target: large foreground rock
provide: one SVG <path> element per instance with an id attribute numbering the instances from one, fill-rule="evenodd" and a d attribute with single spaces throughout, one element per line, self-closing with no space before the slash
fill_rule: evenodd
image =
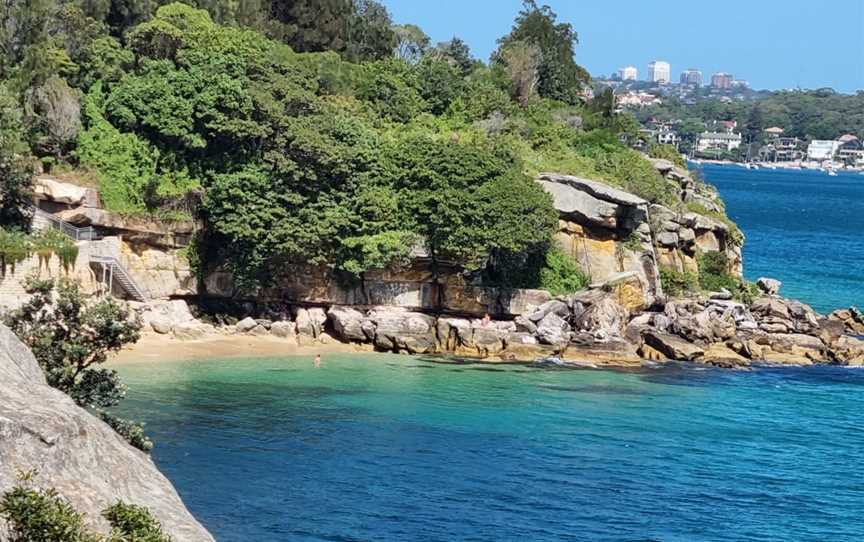
<path id="1" fill-rule="evenodd" d="M 84 513 L 92 526 L 102 531 L 107 531 L 107 525 L 100 515 L 100 511 L 120 500 L 148 507 L 176 542 L 213 541 L 212 537 L 189 513 L 169 481 L 158 471 L 149 456 L 131 447 L 103 422 L 79 407 L 65 394 L 48 386 L 31 352 L 4 326 L 0 325 L 0 494 L 16 485 L 18 471 L 38 470 L 37 485 L 53 487 L 78 510 Z M 0 523 L 0 541 L 8 538 L 5 525 Z"/>

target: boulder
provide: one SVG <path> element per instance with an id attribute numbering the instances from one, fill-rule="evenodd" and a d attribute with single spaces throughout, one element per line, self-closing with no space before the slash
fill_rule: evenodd
<path id="1" fill-rule="evenodd" d="M 318 307 L 311 308 L 296 308 L 295 319 L 298 335 L 313 338 L 317 338 L 323 331 L 323 326 L 327 319 L 327 315 L 323 309 Z"/>
<path id="2" fill-rule="evenodd" d="M 434 317 L 420 313 L 388 308 L 379 308 L 369 312 L 369 319 L 376 324 L 375 346 L 384 350 L 398 352 L 402 351 L 414 354 L 434 352 L 436 341 L 436 321 Z"/>
<path id="3" fill-rule="evenodd" d="M 750 309 L 753 314 L 764 317 L 773 317 L 788 320 L 790 319 L 789 309 L 782 300 L 774 298 L 760 298 L 753 302 Z"/>
<path id="4" fill-rule="evenodd" d="M 656 237 L 656 241 L 659 245 L 668 246 L 677 246 L 679 242 L 679 237 L 677 233 L 669 231 L 663 231 L 658 233 Z"/>
<path id="5" fill-rule="evenodd" d="M 4 326 L 0 325 L 0 451 L 0 494 L 17 484 L 17 473 L 34 469 L 38 471 L 35 481 L 39 486 L 52 487 L 78 511 L 85 514 L 87 523 L 105 533 L 109 527 L 100 512 L 120 500 L 148 508 L 161 523 L 166 533 L 179 542 L 212 542 L 213 538 L 190 514 L 169 481 L 159 472 L 149 456 L 130 446 L 106 424 L 89 412 L 79 407 L 65 394 L 46 385 L 42 372 L 31 352 Z M 0 540 L 12 540 L 6 524 L 0 521 Z"/>
<path id="6" fill-rule="evenodd" d="M 257 325 L 247 332 L 248 334 L 256 336 L 266 336 L 270 334 L 269 329 L 265 326 L 261 324 L 257 324 Z"/>
<path id="7" fill-rule="evenodd" d="M 357 341 L 364 342 L 374 337 L 374 335 L 367 335 L 363 325 L 366 320 L 365 314 L 353 308 L 341 306 L 332 306 L 327 314 L 332 324 L 335 332 L 337 336 L 346 341 Z"/>
<path id="8" fill-rule="evenodd" d="M 89 189 L 47 177 L 37 177 L 33 183 L 33 194 L 37 199 L 76 206 L 84 204 L 88 199 L 88 191 Z"/>
<path id="9" fill-rule="evenodd" d="M 574 331 L 590 333 L 594 338 L 602 341 L 614 337 L 620 337 L 628 318 L 628 310 L 609 295 L 605 295 L 595 302 L 591 304 L 575 318 Z"/>
<path id="10" fill-rule="evenodd" d="M 149 325 L 154 332 L 161 334 L 167 334 L 171 332 L 172 328 L 172 324 L 167 318 L 159 317 L 155 317 L 150 319 Z"/>
<path id="11" fill-rule="evenodd" d="M 173 327 L 172 332 L 174 337 L 179 340 L 189 341 L 192 340 L 200 340 L 206 337 L 207 335 L 215 332 L 215 328 L 209 324 L 204 324 L 196 321 L 189 323 L 179 324 Z"/>
<path id="12" fill-rule="evenodd" d="M 473 345 L 476 350 L 479 357 L 483 358 L 500 353 L 504 348 L 503 337 L 507 334 L 493 326 L 488 324 L 485 326 L 474 326 L 472 338 Z"/>
<path id="13" fill-rule="evenodd" d="M 555 345 L 563 345 L 569 341 L 569 327 L 566 321 L 555 313 L 551 311 L 537 324 L 537 336 L 540 342 L 544 344 Z"/>
<path id="14" fill-rule="evenodd" d="M 712 365 L 728 368 L 751 365 L 748 359 L 726 345 L 721 343 L 711 343 L 706 349 L 699 361 Z"/>
<path id="15" fill-rule="evenodd" d="M 532 334 L 536 333 L 537 328 L 536 324 L 526 317 L 521 315 L 514 318 L 514 323 L 516 327 L 516 331 L 528 333 Z"/>
<path id="16" fill-rule="evenodd" d="M 637 352 L 637 346 L 625 340 L 618 338 L 614 338 L 602 341 L 598 341 L 591 339 L 586 340 L 584 334 L 567 345 L 563 352 L 559 355 L 564 361 L 594 366 L 637 366 L 641 364 L 641 359 Z"/>
<path id="17" fill-rule="evenodd" d="M 451 352 L 455 352 L 463 347 L 468 348 L 473 348 L 473 331 L 472 324 L 468 319 L 440 317 L 437 321 L 437 333 L 439 348 L 444 351 Z"/>
<path id="18" fill-rule="evenodd" d="M 554 299 L 540 305 L 534 312 L 533 312 L 527 316 L 527 320 L 535 323 L 541 321 L 548 313 L 553 313 L 560 317 L 565 318 L 570 315 L 570 309 L 566 303 L 560 300 Z"/>
<path id="19" fill-rule="evenodd" d="M 830 346 L 830 356 L 833 362 L 843 365 L 854 366 L 859 367 L 864 366 L 864 340 L 859 339 L 847 336 L 841 336 Z"/>
<path id="20" fill-rule="evenodd" d="M 240 333 L 247 333 L 251 331 L 259 325 L 256 320 L 250 317 L 246 317 L 240 321 L 235 325 L 235 329 Z"/>
<path id="21" fill-rule="evenodd" d="M 295 336 L 296 332 L 296 326 L 292 321 L 274 321 L 270 329 L 270 333 L 274 336 L 281 338 L 291 338 Z"/>
<path id="22" fill-rule="evenodd" d="M 182 300 L 154 300 L 140 307 L 141 313 L 142 321 L 145 326 L 149 326 L 155 331 L 159 333 L 168 333 L 174 326 L 195 321 L 187 303 Z M 155 327 L 152 325 L 155 320 L 157 323 Z M 163 330 L 167 329 L 169 331 L 160 331 L 155 328 Z"/>
<path id="23" fill-rule="evenodd" d="M 514 332 L 508 334 L 505 338 L 506 349 L 497 356 L 502 360 L 509 361 L 533 362 L 539 358 L 559 354 L 562 347 L 560 344 L 558 347 L 540 344 L 535 336 L 532 334 L 521 332 Z"/>
<path id="24" fill-rule="evenodd" d="M 782 282 L 776 279 L 764 277 L 759 277 L 756 282 L 757 287 L 764 293 L 768 295 L 776 295 L 779 293 L 782 283 Z"/>
<path id="25" fill-rule="evenodd" d="M 260 318 L 255 320 L 255 321 L 258 325 L 263 327 L 268 330 L 271 328 L 272 324 L 272 320 L 268 319 Z"/>
<path id="26" fill-rule="evenodd" d="M 646 344 L 664 355 L 669 359 L 681 361 L 693 361 L 699 358 L 705 353 L 704 349 L 681 338 L 674 335 L 653 330 L 650 330 L 644 334 L 644 339 Z"/>

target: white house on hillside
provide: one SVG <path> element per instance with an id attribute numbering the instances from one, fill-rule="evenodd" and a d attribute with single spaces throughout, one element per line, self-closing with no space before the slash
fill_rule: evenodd
<path id="1" fill-rule="evenodd" d="M 808 146 L 807 151 L 807 159 L 813 161 L 817 161 L 832 160 L 838 149 L 841 143 L 839 141 L 831 140 L 812 140 Z"/>
<path id="2" fill-rule="evenodd" d="M 742 140 L 742 136 L 738 133 L 716 132 L 703 132 L 699 137 L 697 141 L 697 152 L 703 152 L 713 150 L 731 151 L 740 147 Z"/>

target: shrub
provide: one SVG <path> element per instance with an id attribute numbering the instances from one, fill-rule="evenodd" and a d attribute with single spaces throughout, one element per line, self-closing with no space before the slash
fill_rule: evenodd
<path id="1" fill-rule="evenodd" d="M 665 159 L 671 162 L 677 166 L 686 169 L 687 166 L 686 161 L 682 155 L 674 146 L 666 144 L 652 144 L 649 149 L 649 156 L 653 158 Z"/>
<path id="2" fill-rule="evenodd" d="M 171 538 L 163 532 L 162 527 L 147 509 L 141 506 L 126 504 L 120 501 L 101 512 L 112 528 L 110 536 L 106 538 L 89 530 L 86 525 L 84 515 L 79 512 L 53 488 L 37 489 L 30 487 L 35 471 L 19 475 L 19 483 L 0 498 L 0 516 L 8 522 L 11 537 L 7 542 L 171 542 Z"/>
<path id="3" fill-rule="evenodd" d="M 108 122 L 103 115 L 99 102 L 101 98 L 101 85 L 97 83 L 85 99 L 84 114 L 87 126 L 85 130 L 81 132 L 78 143 L 78 156 L 82 164 L 99 172 L 99 180 L 100 196 L 106 208 L 112 211 L 142 211 L 146 207 L 145 196 L 148 185 L 155 176 L 158 152 L 133 133 L 122 133 Z"/>
<path id="4" fill-rule="evenodd" d="M 734 292 L 738 290 L 740 282 L 738 278 L 730 274 L 728 270 L 729 266 L 728 258 L 725 253 L 719 252 L 708 252 L 698 256 L 699 272 L 699 284 L 704 290 L 715 292 L 724 289 Z"/>
<path id="5" fill-rule="evenodd" d="M 102 514 L 112 527 L 112 540 L 135 542 L 171 542 L 170 538 L 164 533 L 161 525 L 152 515 L 147 508 L 118 501 L 117 503 L 104 510 Z"/>
<path id="6" fill-rule="evenodd" d="M 21 476 L 24 485 L 17 485 L 4 494 L 0 504 L 0 516 L 8 522 L 11 536 L 9 542 L 100 542 L 101 537 L 88 531 L 85 525 L 83 515 L 77 512 L 68 501 L 58 495 L 55 489 L 36 490 L 25 486 L 34 475 L 30 473 Z"/>
<path id="7" fill-rule="evenodd" d="M 675 270 L 667 268 L 660 268 L 660 277 L 662 288 L 667 295 L 674 297 L 682 295 L 686 293 L 696 291 L 699 285 L 698 277 L 694 274 L 689 272 L 679 272 Z"/>
<path id="8" fill-rule="evenodd" d="M 141 325 L 140 320 L 131 316 L 129 310 L 109 297 L 94 303 L 86 302 L 77 283 L 69 280 L 62 281 L 31 279 L 26 285 L 31 298 L 18 309 L 11 311 L 4 316 L 4 322 L 32 351 L 43 370 L 48 384 L 68 394 L 79 406 L 94 409 L 99 413 L 118 404 L 125 397 L 126 390 L 116 371 L 98 367 L 107 360 L 108 353 L 119 351 L 124 345 L 138 341 Z M 143 435 L 143 431 L 131 422 L 116 419 L 108 423 L 133 445 L 148 452 L 152 445 Z"/>
<path id="9" fill-rule="evenodd" d="M 546 251 L 544 266 L 540 269 L 540 288 L 548 291 L 553 295 L 561 295 L 576 292 L 585 288 L 590 282 L 590 277 L 581 271 L 576 262 L 561 250 L 556 247 Z"/>

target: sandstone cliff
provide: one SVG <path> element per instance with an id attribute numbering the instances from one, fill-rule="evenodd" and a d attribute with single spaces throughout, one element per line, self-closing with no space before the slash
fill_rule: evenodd
<path id="1" fill-rule="evenodd" d="M 176 542 L 206 542 L 214 539 L 188 512 L 171 484 L 156 468 L 149 456 L 131 447 L 103 422 L 79 407 L 65 394 L 48 386 L 32 353 L 4 326 L 0 325 L 0 494 L 16 484 L 17 473 L 34 469 L 38 471 L 36 484 L 55 488 L 79 510 L 86 514 L 93 527 L 105 531 L 108 526 L 100 516 L 100 511 L 119 500 L 148 507 Z M 5 540 L 9 534 L 0 520 L 0 539 Z"/>

